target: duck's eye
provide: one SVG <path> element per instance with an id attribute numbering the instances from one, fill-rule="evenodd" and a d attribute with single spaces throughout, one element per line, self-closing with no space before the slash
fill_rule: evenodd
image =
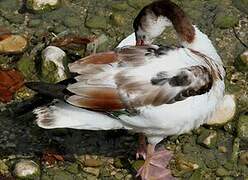
<path id="1" fill-rule="evenodd" d="M 143 40 L 147 38 L 146 37 L 144 34 L 142 37 Z"/>

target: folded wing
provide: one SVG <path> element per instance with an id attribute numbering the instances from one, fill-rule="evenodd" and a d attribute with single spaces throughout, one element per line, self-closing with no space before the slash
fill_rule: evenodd
<path id="1" fill-rule="evenodd" d="M 152 61 L 154 57 L 166 55 L 165 50 L 161 51 L 158 47 L 144 46 L 146 47 L 129 47 L 123 48 L 109 54 L 98 54 L 90 56 L 83 61 L 79 61 L 70 65 L 70 71 L 83 74 L 75 78 L 79 81 L 66 87 L 73 95 L 66 98 L 66 101 L 72 105 L 84 108 L 101 111 L 115 111 L 123 109 L 134 109 L 140 107 L 149 105 L 156 106 L 173 103 L 184 100 L 189 97 L 203 94 L 208 92 L 211 88 L 213 84 L 213 80 L 212 69 L 206 66 L 201 65 L 188 67 L 168 72 L 164 71 L 157 72 L 155 76 L 148 80 L 142 80 L 133 76 L 129 76 L 126 74 L 128 69 L 143 65 Z M 104 61 L 100 61 L 102 55 Z"/>

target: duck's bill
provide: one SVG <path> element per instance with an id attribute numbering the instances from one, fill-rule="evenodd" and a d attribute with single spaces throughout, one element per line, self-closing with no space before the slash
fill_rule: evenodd
<path id="1" fill-rule="evenodd" d="M 141 46 L 145 45 L 144 40 L 137 40 L 136 42 L 136 46 Z"/>

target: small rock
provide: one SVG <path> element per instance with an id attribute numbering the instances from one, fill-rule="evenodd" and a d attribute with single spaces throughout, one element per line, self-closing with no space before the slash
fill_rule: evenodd
<path id="1" fill-rule="evenodd" d="M 217 25 L 215 26 L 220 28 L 223 29 L 227 29 L 233 27 L 237 24 L 238 24 L 239 19 L 238 18 L 237 16 L 229 14 L 224 13 L 220 13 L 216 15 L 216 18 L 214 24 Z"/>
<path id="2" fill-rule="evenodd" d="M 40 26 L 42 22 L 40 19 L 33 19 L 29 21 L 28 26 L 28 27 L 33 28 Z"/>
<path id="3" fill-rule="evenodd" d="M 77 174 L 78 172 L 78 164 L 74 163 L 72 164 L 70 164 L 66 169 L 67 171 L 73 174 Z"/>
<path id="4" fill-rule="evenodd" d="M 9 35 L 8 37 L 2 40 L 0 40 L 0 54 L 15 54 L 22 53 L 25 49 L 27 46 L 27 42 L 26 38 L 22 37 L 24 36 L 16 35 Z"/>
<path id="5" fill-rule="evenodd" d="M 9 174 L 9 169 L 7 165 L 1 160 L 0 161 L 0 175 L 5 175 Z"/>
<path id="6" fill-rule="evenodd" d="M 248 13 L 248 0 L 233 0 L 233 4 L 240 10 L 246 13 L 247 15 Z"/>
<path id="7" fill-rule="evenodd" d="M 126 175 L 125 180 L 133 180 L 133 176 L 131 174 L 127 174 L 129 175 Z"/>
<path id="8" fill-rule="evenodd" d="M 107 23 L 108 19 L 107 21 L 106 17 L 100 16 L 94 16 L 94 17 L 87 19 L 85 25 L 86 27 L 94 29 L 106 29 L 107 27 Z"/>
<path id="9" fill-rule="evenodd" d="M 127 1 L 128 5 L 129 5 L 134 8 L 139 9 L 140 9 L 152 2 L 151 0 L 129 0 Z"/>
<path id="10" fill-rule="evenodd" d="M 123 11 L 127 10 L 129 7 L 127 3 L 125 2 L 117 2 L 112 4 L 112 8 L 116 10 Z"/>
<path id="11" fill-rule="evenodd" d="M 240 153 L 240 157 L 239 160 L 241 164 L 248 165 L 248 151 L 245 151 Z"/>
<path id="12" fill-rule="evenodd" d="M 86 167 L 82 169 L 87 173 L 91 174 L 97 177 L 98 177 L 100 173 L 100 169 L 96 168 L 89 167 Z"/>
<path id="13" fill-rule="evenodd" d="M 17 67 L 19 71 L 21 71 L 24 76 L 27 80 L 31 80 L 36 79 L 36 71 L 34 59 L 33 59 L 29 56 L 24 55 L 17 63 Z"/>
<path id="14" fill-rule="evenodd" d="M 241 115 L 239 118 L 237 125 L 237 129 L 238 137 L 240 137 L 240 138 L 245 140 L 246 139 L 247 141 L 248 137 L 248 116 L 246 115 Z"/>
<path id="15" fill-rule="evenodd" d="M 216 173 L 216 175 L 220 177 L 227 176 L 230 174 L 229 171 L 222 167 L 218 167 L 220 168 L 217 168 Z"/>
<path id="16" fill-rule="evenodd" d="M 14 169 L 14 173 L 16 177 L 22 179 L 26 179 L 38 176 L 40 175 L 40 170 L 39 165 L 34 162 L 35 161 L 27 160 L 22 160 L 16 164 Z"/>
<path id="17" fill-rule="evenodd" d="M 73 176 L 69 173 L 65 171 L 58 169 L 60 170 L 55 171 L 53 175 L 53 178 L 51 179 L 56 180 L 74 180 Z"/>
<path id="18" fill-rule="evenodd" d="M 144 162 L 144 160 L 137 160 L 132 163 L 132 168 L 133 168 L 137 171 L 143 166 Z"/>
<path id="19" fill-rule="evenodd" d="M 102 165 L 102 161 L 97 159 L 87 159 L 84 161 L 84 165 L 87 167 L 98 167 Z"/>
<path id="20" fill-rule="evenodd" d="M 214 125 L 218 126 L 219 125 L 223 125 L 232 120 L 236 113 L 236 99 L 234 95 L 225 95 L 222 102 L 215 112 L 214 113 L 212 117 L 207 123 L 209 125 Z"/>
<path id="21" fill-rule="evenodd" d="M 64 51 L 57 47 L 53 46 L 48 46 L 47 48 L 43 50 L 42 55 L 42 68 L 41 66 L 42 72 L 42 77 L 44 81 L 51 82 L 55 83 L 63 80 L 67 78 L 67 70 L 65 69 L 66 65 L 66 54 Z"/>
<path id="22" fill-rule="evenodd" d="M 192 162 L 186 159 L 184 159 L 180 156 L 181 157 L 176 158 L 176 166 L 180 171 L 185 172 L 190 172 L 195 170 L 199 168 L 199 165 L 196 163 L 192 161 Z"/>
<path id="23" fill-rule="evenodd" d="M 124 179 L 124 175 L 120 172 L 117 172 L 114 177 L 115 177 L 116 180 L 123 180 Z"/>
<path id="24" fill-rule="evenodd" d="M 107 49 L 106 47 L 105 47 L 108 42 L 109 38 L 104 34 L 103 34 L 98 37 L 92 42 L 87 45 L 87 53 L 91 54 L 96 51 L 102 52 L 103 51 Z"/>
<path id="25" fill-rule="evenodd" d="M 200 135 L 197 140 L 197 143 L 203 146 L 208 148 L 212 148 L 216 146 L 217 140 L 217 132 L 213 130 L 211 130 L 203 129 Z"/>
<path id="26" fill-rule="evenodd" d="M 117 168 L 123 168 L 123 163 L 122 165 L 121 159 L 117 158 L 114 160 L 114 166 Z"/>
<path id="27" fill-rule="evenodd" d="M 73 28 L 78 26 L 81 25 L 81 21 L 82 22 L 80 18 L 76 17 L 66 16 L 63 21 L 65 26 L 70 27 L 68 28 Z"/>
<path id="28" fill-rule="evenodd" d="M 27 0 L 27 6 L 28 8 L 33 10 L 36 11 L 47 11 L 55 9 L 59 6 L 60 2 L 60 0 Z"/>
<path id="29" fill-rule="evenodd" d="M 111 19 L 114 25 L 119 26 L 124 26 L 126 23 L 125 14 L 117 13 L 115 13 L 111 15 Z"/>
<path id="30" fill-rule="evenodd" d="M 226 153 L 227 152 L 227 148 L 224 146 L 219 146 L 218 149 L 218 151 L 222 153 Z"/>
<path id="31" fill-rule="evenodd" d="M 237 69 L 238 70 L 243 72 L 247 72 L 248 70 L 248 50 L 247 50 L 241 54 L 235 61 L 235 66 Z"/>
<path id="32" fill-rule="evenodd" d="M 202 171 L 204 170 L 198 169 L 197 170 L 196 169 L 192 175 L 189 180 L 202 180 L 204 177 L 204 173 L 206 172 Z"/>

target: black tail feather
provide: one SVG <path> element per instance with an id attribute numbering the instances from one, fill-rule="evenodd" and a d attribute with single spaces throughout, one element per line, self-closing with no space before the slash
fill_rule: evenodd
<path id="1" fill-rule="evenodd" d="M 25 83 L 25 86 L 37 92 L 42 95 L 44 95 L 50 97 L 59 99 L 64 100 L 66 88 L 66 85 L 58 84 L 53 84 L 41 82 L 29 82 Z"/>

